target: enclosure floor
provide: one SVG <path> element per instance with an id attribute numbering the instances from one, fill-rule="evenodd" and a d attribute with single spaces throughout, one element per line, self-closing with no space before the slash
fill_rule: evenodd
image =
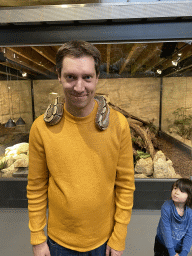
<path id="1" fill-rule="evenodd" d="M 0 239 L 1 243 L 0 250 L 0 255 L 5 256 L 33 256 L 31 247 L 30 242 L 30 233 L 28 227 L 28 214 L 27 209 L 0 209 Z M 157 225 L 160 217 L 160 211 L 156 210 L 133 210 L 132 217 L 130 223 L 128 227 L 128 232 L 126 242 L 126 248 L 124 252 L 123 256 L 153 256 L 153 248 Z M 191 252 L 188 256 L 192 256 Z"/>

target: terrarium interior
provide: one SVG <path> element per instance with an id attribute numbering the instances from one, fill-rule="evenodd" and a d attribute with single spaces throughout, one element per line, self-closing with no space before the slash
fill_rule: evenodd
<path id="1" fill-rule="evenodd" d="M 103 95 L 111 106 L 124 114 L 128 121 L 131 129 L 136 178 L 175 178 L 191 176 L 192 124 L 192 45 L 186 42 L 160 42 L 156 43 L 138 43 L 94 44 L 101 51 L 102 61 L 100 72 L 100 77 L 97 87 L 96 93 Z M 54 102 L 55 98 L 63 95 L 63 90 L 57 79 L 55 64 L 55 56 L 59 45 L 50 46 L 2 47 L 0 54 L 0 85 L 1 89 L 0 102 L 0 152 L 1 156 L 0 169 L 0 177 L 27 177 L 28 165 L 28 140 L 30 128 L 35 118 L 44 113 L 48 105 Z M 21 119 L 25 122 L 20 123 Z"/>

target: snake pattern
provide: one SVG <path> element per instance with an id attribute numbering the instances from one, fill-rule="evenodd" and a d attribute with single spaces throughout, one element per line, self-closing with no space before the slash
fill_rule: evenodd
<path id="1" fill-rule="evenodd" d="M 102 131 L 107 129 L 107 128 L 109 124 L 109 118 L 110 110 L 105 98 L 103 96 L 99 95 L 95 95 L 94 99 L 98 102 L 98 109 L 95 120 L 95 124 L 98 129 Z M 61 119 L 63 115 L 64 109 L 64 98 L 60 97 L 57 97 L 54 104 L 50 104 L 47 108 L 44 114 L 44 121 L 48 124 L 52 126 L 55 125 L 60 122 Z"/>

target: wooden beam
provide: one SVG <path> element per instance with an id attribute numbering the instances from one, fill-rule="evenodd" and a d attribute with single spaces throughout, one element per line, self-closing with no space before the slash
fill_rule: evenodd
<path id="1" fill-rule="evenodd" d="M 130 61 L 136 50 L 137 50 L 138 46 L 137 44 L 133 44 L 131 51 L 129 52 L 125 61 L 121 67 L 119 73 L 120 74 L 123 72 L 126 66 Z"/>
<path id="2" fill-rule="evenodd" d="M 13 54 L 15 53 L 10 50 L 6 48 L 5 56 L 7 59 L 19 64 L 28 68 L 32 71 L 36 73 L 46 75 L 44 76 L 49 76 L 49 72 L 44 68 L 40 66 L 35 64 L 34 62 L 30 61 L 27 59 L 18 55 L 16 56 Z"/>
<path id="3" fill-rule="evenodd" d="M 47 46 L 35 46 L 31 47 L 31 48 L 36 51 L 45 58 L 51 62 L 55 65 L 56 65 L 56 63 L 55 59 L 56 53 L 51 47 Z"/>
<path id="4" fill-rule="evenodd" d="M 160 44 L 149 44 L 145 50 L 139 57 L 139 58 L 135 64 L 133 68 L 131 74 L 132 72 L 132 75 L 138 70 L 148 61 L 154 57 L 152 56 L 155 56 L 159 51 L 159 54 L 161 50 L 160 48 Z"/>
<path id="5" fill-rule="evenodd" d="M 107 74 L 109 74 L 110 60 L 111 48 L 111 44 L 107 44 Z"/>
<path id="6" fill-rule="evenodd" d="M 189 57 L 184 60 L 180 62 L 179 61 L 179 65 L 175 67 L 174 65 L 174 67 L 172 66 L 164 70 L 163 69 L 162 76 L 166 77 L 176 73 L 182 72 L 188 69 L 192 68 L 192 56 Z"/>
<path id="7" fill-rule="evenodd" d="M 42 67 L 50 71 L 51 72 L 56 74 L 55 70 L 54 72 L 54 67 L 52 63 L 43 57 L 38 53 L 35 51 L 30 47 L 7 47 L 7 49 L 11 50 L 13 52 L 18 56 L 18 55 L 26 59 L 40 67 Z"/>
<path id="8" fill-rule="evenodd" d="M 4 62 L 0 62 L 0 65 L 9 67 L 15 70 L 18 70 L 15 72 L 20 71 L 21 71 L 21 65 L 17 64 L 13 64 L 8 61 Z M 22 71 L 27 73 L 33 76 L 36 76 L 36 73 L 35 72 L 31 72 L 30 70 L 23 68 L 22 67 Z M 14 73 L 13 76 L 18 76 L 18 77 L 23 79 L 23 78 L 20 72 L 19 72 L 15 75 Z"/>
<path id="9" fill-rule="evenodd" d="M 148 65 L 148 67 L 146 71 L 149 71 L 156 67 L 157 69 L 159 65 L 160 66 L 162 67 L 162 70 L 164 70 L 170 67 L 172 67 L 172 59 L 163 59 L 158 56 L 158 60 L 154 58 L 154 59 L 150 61 L 150 65 Z M 182 52 L 181 60 L 182 60 L 192 55 L 192 46 L 185 43 L 179 43 L 180 48 L 172 55 L 173 59 L 175 57 L 177 57 L 178 53 Z"/>

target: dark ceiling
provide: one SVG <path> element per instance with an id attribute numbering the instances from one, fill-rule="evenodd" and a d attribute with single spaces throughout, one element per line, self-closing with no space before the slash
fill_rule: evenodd
<path id="1" fill-rule="evenodd" d="M 144 77 L 192 76 L 192 45 L 184 42 L 159 42 L 157 43 L 133 43 L 111 44 L 94 44 L 100 50 L 102 57 L 102 63 L 100 71 L 100 78 Z M 29 79 L 33 80 L 48 79 L 57 79 L 57 76 L 55 66 L 55 57 L 59 46 L 29 46 L 23 47 L 2 47 L 0 54 L 0 80 L 5 80 L 11 78 L 12 80 L 21 79 Z M 27 76 L 22 76 L 27 72 Z"/>

